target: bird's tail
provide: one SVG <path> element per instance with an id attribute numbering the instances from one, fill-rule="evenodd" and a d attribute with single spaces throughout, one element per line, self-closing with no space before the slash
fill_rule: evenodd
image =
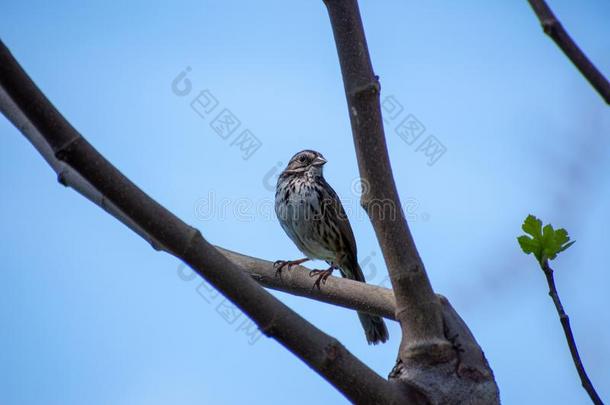
<path id="1" fill-rule="evenodd" d="M 381 317 L 375 315 L 371 315 L 366 313 L 358 312 L 358 316 L 364 329 L 367 341 L 370 344 L 385 343 L 389 338 L 389 334 L 385 323 Z M 357 264 L 351 269 L 343 269 L 346 271 L 341 271 L 342 275 L 347 278 L 362 282 L 366 282 L 360 266 Z"/>
<path id="2" fill-rule="evenodd" d="M 368 343 L 375 345 L 379 343 L 383 343 L 387 341 L 389 337 L 388 331 L 386 325 L 381 317 L 360 312 L 358 312 L 358 316 L 365 331 L 366 338 Z"/>

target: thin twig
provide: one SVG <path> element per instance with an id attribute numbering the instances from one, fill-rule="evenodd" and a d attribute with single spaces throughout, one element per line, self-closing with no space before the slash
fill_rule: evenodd
<path id="1" fill-rule="evenodd" d="M 539 19 L 544 31 L 560 48 L 601 96 L 607 104 L 610 104 L 610 84 L 604 76 L 590 60 L 572 39 L 544 0 L 527 0 Z"/>
<path id="2" fill-rule="evenodd" d="M 318 373 L 350 400 L 357 403 L 373 403 L 380 401 L 391 403 L 410 403 L 415 395 L 413 390 L 385 380 L 354 356 L 338 341 L 319 330 L 274 297 L 255 282 L 238 266 L 207 242 L 199 231 L 189 226 L 143 192 L 91 146 L 55 108 L 28 76 L 0 40 L 0 63 L 1 109 L 10 120 L 16 118 L 21 119 L 14 124 L 30 139 L 28 130 L 34 130 L 46 146 L 33 142 L 34 146 L 51 152 L 45 158 L 58 161 L 77 173 L 79 177 L 60 177 L 67 186 L 73 178 L 84 180 L 99 193 L 96 203 L 103 206 L 109 201 L 130 221 L 127 225 L 134 224 L 147 238 L 182 260 L 208 281 L 250 317 L 266 335 L 274 338 Z M 63 165 L 53 164 L 54 169 Z"/>
<path id="3" fill-rule="evenodd" d="M 586 372 L 581 360 L 571 328 L 569 318 L 565 312 L 561 303 L 556 287 L 553 274 L 553 270 L 546 259 L 541 266 L 546 278 L 549 288 L 549 294 L 552 299 L 557 311 L 571 354 L 575 366 L 579 375 L 583 387 L 589 395 L 593 403 L 597 405 L 604 405 L 592 384 Z"/>
<path id="4" fill-rule="evenodd" d="M 380 85 L 372 67 L 358 5 L 356 0 L 325 0 L 329 14 L 339 58 L 348 106 L 360 175 L 365 185 L 361 203 L 373 225 L 387 265 L 396 299 L 397 309 L 396 317 L 400 321 L 403 337 L 400 356 L 413 358 L 418 355 L 445 360 L 453 355 L 452 346 L 444 336 L 441 306 L 431 286 L 404 215 L 392 173 L 385 139 L 380 106 Z"/>

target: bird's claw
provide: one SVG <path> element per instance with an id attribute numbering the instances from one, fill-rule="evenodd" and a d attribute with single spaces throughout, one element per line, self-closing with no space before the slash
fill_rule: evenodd
<path id="1" fill-rule="evenodd" d="M 273 266 L 276 270 L 275 274 L 277 275 L 280 274 L 281 276 L 281 272 L 286 266 L 288 270 L 291 270 L 294 266 L 298 265 L 304 261 L 305 260 L 297 260 L 293 261 L 287 260 L 278 260 L 273 263 Z"/>
<path id="2" fill-rule="evenodd" d="M 281 268 L 285 266 L 288 262 L 289 261 L 281 260 L 277 260 L 273 263 L 273 267 L 275 268 L 277 267 Z"/>
<path id="3" fill-rule="evenodd" d="M 319 289 L 321 288 L 321 284 L 319 283 L 325 284 L 327 279 L 332 273 L 334 269 L 334 267 L 332 267 L 326 270 L 311 270 L 309 273 L 309 277 L 313 277 L 317 276 L 318 277 L 314 283 L 312 289 L 316 287 Z"/>
<path id="4" fill-rule="evenodd" d="M 281 272 L 284 267 L 289 266 L 288 269 L 290 269 L 289 262 L 289 261 L 282 260 L 278 260 L 273 263 L 273 267 L 276 269 L 275 274 L 277 277 L 278 273 L 281 277 Z"/>

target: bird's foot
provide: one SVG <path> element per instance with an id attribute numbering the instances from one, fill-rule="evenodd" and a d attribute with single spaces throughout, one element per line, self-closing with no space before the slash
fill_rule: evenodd
<path id="1" fill-rule="evenodd" d="M 287 260 L 289 261 L 283 260 L 278 260 L 274 262 L 273 266 L 276 270 L 276 276 L 279 274 L 281 277 L 281 272 L 286 266 L 289 271 L 294 265 L 299 265 L 311 259 L 307 258 L 302 258 L 304 259 L 294 260 L 293 261 Z"/>
<path id="2" fill-rule="evenodd" d="M 317 276 L 317 278 L 313 285 L 312 289 L 316 287 L 320 290 L 321 286 L 320 283 L 325 284 L 327 279 L 333 272 L 336 268 L 335 266 L 331 266 L 331 267 L 325 270 L 311 270 L 309 274 L 310 277 L 314 277 Z"/>

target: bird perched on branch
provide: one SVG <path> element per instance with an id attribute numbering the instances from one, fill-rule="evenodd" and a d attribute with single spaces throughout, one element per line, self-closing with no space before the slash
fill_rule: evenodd
<path id="1" fill-rule="evenodd" d="M 323 166 L 327 162 L 320 153 L 312 150 L 304 150 L 292 156 L 286 168 L 279 177 L 276 189 L 275 202 L 275 212 L 284 231 L 307 258 L 289 261 L 278 260 L 274 263 L 278 271 L 311 260 L 324 260 L 331 266 L 325 270 L 312 270 L 309 275 L 317 278 L 313 286 L 319 288 L 324 283 L 334 270 L 338 269 L 343 277 L 358 281 L 366 282 L 357 260 L 357 248 L 349 220 L 338 196 L 323 176 Z M 375 344 L 386 341 L 389 337 L 385 323 L 381 317 L 358 312 L 368 343 Z"/>

